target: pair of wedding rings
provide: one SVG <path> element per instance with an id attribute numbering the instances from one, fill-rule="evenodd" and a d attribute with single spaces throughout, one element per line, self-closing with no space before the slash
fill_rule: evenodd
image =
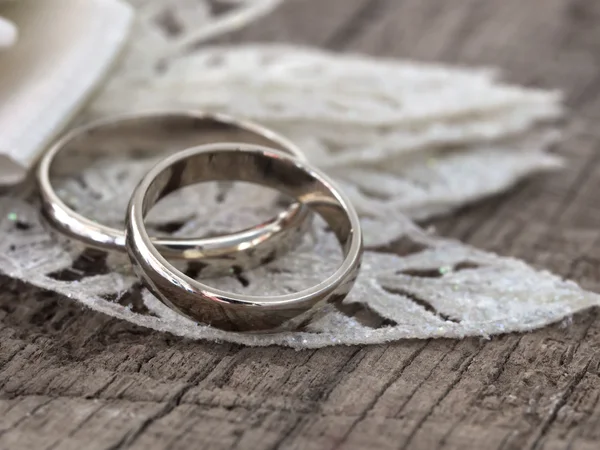
<path id="1" fill-rule="evenodd" d="M 37 178 L 44 216 L 55 229 L 91 247 L 128 253 L 135 271 L 148 289 L 167 306 L 195 321 L 228 330 L 264 332 L 297 329 L 307 325 L 327 303 L 342 302 L 352 287 L 359 270 L 362 253 L 362 238 L 358 217 L 349 200 L 329 177 L 306 162 L 302 153 L 293 143 L 264 127 L 223 115 L 182 111 L 129 115 L 101 121 L 76 129 L 63 137 L 44 154 L 38 167 Z M 185 142 L 186 149 L 169 154 L 146 174 L 131 195 L 125 221 L 125 230 L 108 227 L 79 214 L 62 200 L 51 184 L 51 174 L 61 169 L 56 157 L 89 150 L 85 144 L 93 138 L 104 143 L 102 152 L 119 152 L 119 141 L 123 136 L 144 138 L 141 147 L 148 144 L 166 151 L 176 142 Z M 151 208 L 163 197 L 186 186 L 207 181 L 244 181 L 273 188 L 296 200 L 275 218 L 251 228 L 223 236 L 197 239 L 149 236 L 144 220 Z M 270 262 L 295 246 L 311 224 L 313 210 L 325 220 L 339 241 L 344 255 L 342 263 L 333 274 L 317 285 L 297 292 L 274 296 L 247 296 L 219 290 L 186 275 L 172 264 L 173 260 L 196 261 L 206 274 L 239 272 Z"/>

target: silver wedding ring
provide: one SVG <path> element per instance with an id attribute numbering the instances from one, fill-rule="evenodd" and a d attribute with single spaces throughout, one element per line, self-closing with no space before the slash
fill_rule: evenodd
<path id="1" fill-rule="evenodd" d="M 351 289 L 359 270 L 362 253 L 362 239 L 358 217 L 349 200 L 325 174 L 301 160 L 280 151 L 257 145 L 218 143 L 190 148 L 165 158 L 148 172 L 133 192 L 128 208 L 126 220 L 126 248 L 135 269 L 147 288 L 169 307 L 198 322 L 227 330 L 263 332 L 297 329 L 310 322 L 324 304 L 342 302 Z M 292 197 L 323 217 L 339 241 L 344 255 L 341 265 L 334 273 L 317 285 L 298 292 L 274 296 L 253 296 L 236 294 L 217 289 L 187 276 L 168 261 L 163 251 L 149 235 L 144 224 L 144 217 L 157 202 L 170 193 L 186 186 L 200 182 L 225 180 L 250 182 L 273 188 Z"/>
<path id="2" fill-rule="evenodd" d="M 353 285 L 359 270 L 362 254 L 362 238 L 358 216 L 349 200 L 326 175 L 309 165 L 298 148 L 286 139 L 261 126 L 219 114 L 180 111 L 128 115 L 99 121 L 72 131 L 55 143 L 43 156 L 36 172 L 44 218 L 58 231 L 90 247 L 127 252 L 135 270 L 145 286 L 170 308 L 195 321 L 222 329 L 244 332 L 272 332 L 302 328 L 321 314 L 323 306 L 343 301 Z M 150 235 L 143 220 L 157 202 L 169 194 L 187 186 L 208 181 L 225 182 L 242 181 L 270 187 L 293 199 L 287 208 L 276 217 L 255 227 L 222 236 L 203 238 L 159 237 Z M 176 260 L 197 261 L 201 277 L 237 273 L 272 261 L 297 245 L 312 222 L 313 212 L 319 214 L 327 223 L 341 245 L 343 259 L 338 269 L 317 285 L 297 292 L 271 296 L 242 295 L 214 288 L 183 273 L 171 261 Z M 132 193 L 125 217 L 125 229 L 112 228 L 79 214 L 61 199 L 51 184 L 51 175 L 84 160 L 84 165 L 97 154 L 120 157 L 133 145 L 140 156 L 166 155 L 142 179 Z M 69 155 L 67 165 L 59 160 Z"/>
<path id="3" fill-rule="evenodd" d="M 75 129 L 56 142 L 42 157 L 37 170 L 37 180 L 42 202 L 42 212 L 47 221 L 60 232 L 91 247 L 108 250 L 125 251 L 125 230 L 107 226 L 85 217 L 75 211 L 60 198 L 51 183 L 51 174 L 62 167 L 57 161 L 62 155 L 75 158 L 77 154 L 99 152 L 105 156 L 112 152 L 117 155 L 125 151 L 123 141 L 138 143 L 137 151 L 155 156 L 198 145 L 217 142 L 237 142 L 263 145 L 280 150 L 299 159 L 304 159 L 302 152 L 288 140 L 261 126 L 224 115 L 185 111 L 127 115 L 100 121 Z M 298 203 L 293 203 L 275 218 L 251 228 L 223 236 L 202 238 L 152 237 L 152 243 L 164 257 L 171 259 L 196 260 L 202 261 L 202 276 L 212 276 L 227 273 L 234 267 L 245 270 L 277 257 L 295 246 L 310 224 L 312 215 L 306 207 Z M 102 142 L 101 148 L 96 148 L 94 142 Z"/>

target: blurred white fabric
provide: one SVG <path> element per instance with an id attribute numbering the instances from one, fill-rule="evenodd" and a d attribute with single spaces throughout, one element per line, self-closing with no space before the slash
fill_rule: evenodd
<path id="1" fill-rule="evenodd" d="M 0 17 L 0 49 L 11 47 L 16 42 L 17 36 L 17 30 L 16 26 L 12 22 Z"/>
<path id="2" fill-rule="evenodd" d="M 0 39 L 11 46 L 0 51 L 0 186 L 10 185 L 22 180 L 42 149 L 63 129 L 104 77 L 118 53 L 125 43 L 133 17 L 132 7 L 120 0 L 18 0 L 0 3 Z M 17 40 L 16 28 L 20 34 Z"/>

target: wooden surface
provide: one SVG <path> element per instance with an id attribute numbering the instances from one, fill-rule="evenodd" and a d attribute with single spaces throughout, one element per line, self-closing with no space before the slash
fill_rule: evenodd
<path id="1" fill-rule="evenodd" d="M 595 310 L 578 316 L 568 326 L 558 325 L 531 334 L 511 335 L 490 339 L 407 341 L 372 347 L 339 347 L 310 351 L 191 342 L 140 328 L 87 311 L 63 298 L 2 278 L 0 300 L 0 449 L 173 449 L 196 448 L 225 449 L 519 449 L 600 449 L 600 323 Z M 440 233 L 504 255 L 512 255 L 581 282 L 586 288 L 600 290 L 599 128 L 600 108 L 600 1 L 591 0 L 290 0 L 275 14 L 230 37 L 227 41 L 280 40 L 380 55 L 467 64 L 493 64 L 504 68 L 508 79 L 529 85 L 564 89 L 571 112 L 565 141 L 558 150 L 569 157 L 569 167 L 562 173 L 529 181 L 507 194 L 435 222 Z"/>

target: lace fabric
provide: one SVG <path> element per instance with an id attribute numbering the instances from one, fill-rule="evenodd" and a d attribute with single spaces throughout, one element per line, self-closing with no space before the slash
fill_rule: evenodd
<path id="1" fill-rule="evenodd" d="M 470 70 L 378 59 L 355 55 L 339 55 L 311 49 L 274 45 L 208 48 L 178 59 L 158 74 L 113 80 L 89 112 L 95 116 L 131 110 L 182 107 L 225 112 L 259 121 L 286 135 L 300 145 L 310 161 L 325 169 L 340 181 L 361 214 L 369 219 L 365 232 L 367 244 L 383 244 L 397 237 L 387 219 L 390 213 L 400 211 L 419 220 L 450 211 L 469 202 L 503 191 L 528 174 L 560 168 L 561 159 L 545 151 L 559 134 L 545 123 L 561 115 L 560 94 L 499 84 L 492 70 Z"/>
<path id="2" fill-rule="evenodd" d="M 305 331 L 268 334 L 244 334 L 222 331 L 190 321 L 166 307 L 139 285 L 124 255 L 107 255 L 87 250 L 48 232 L 39 221 L 39 214 L 34 206 L 17 200 L 4 198 L 0 203 L 1 216 L 5 218 L 0 224 L 0 270 L 7 275 L 62 294 L 95 310 L 136 324 L 188 338 L 235 342 L 250 345 L 283 345 L 301 348 L 313 348 L 338 344 L 374 344 L 404 338 L 485 336 L 514 331 L 527 331 L 565 318 L 580 310 L 599 304 L 600 296 L 581 290 L 576 284 L 544 271 L 537 271 L 520 261 L 495 255 L 428 234 L 398 214 L 394 217 L 400 237 L 393 246 L 392 253 L 370 250 L 366 251 L 361 272 L 354 288 L 342 305 L 324 310 L 322 316 Z M 266 266 L 237 276 L 210 280 L 210 283 L 223 289 L 262 295 L 294 291 L 315 283 L 334 268 L 340 257 L 335 239 L 316 223 L 314 232 L 301 248 Z M 236 214 L 228 217 L 222 215 L 213 221 L 212 228 L 221 230 L 223 221 L 233 227 L 240 226 L 245 214 Z M 229 193 L 226 203 L 233 204 L 248 200 L 246 189 Z M 223 204 L 214 200 L 207 208 L 225 209 Z M 183 270 L 193 276 L 193 264 Z M 254 216 L 254 209 L 249 205 L 248 216 Z M 210 197 L 204 193 L 205 204 Z M 204 224 L 202 230 L 212 229 Z"/>

